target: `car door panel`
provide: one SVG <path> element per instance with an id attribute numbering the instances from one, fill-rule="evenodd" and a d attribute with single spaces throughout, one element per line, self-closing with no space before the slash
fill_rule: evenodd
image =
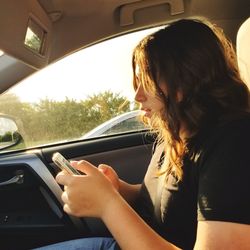
<path id="1" fill-rule="evenodd" d="M 142 134 L 134 134 L 127 136 L 125 135 L 65 144 L 64 145 L 52 146 L 18 154 L 5 154 L 0 157 L 0 182 L 4 183 L 16 176 L 23 176 L 18 179 L 19 183 L 8 184 L 0 186 L 0 200 L 5 201 L 0 208 L 0 249 L 26 249 L 65 240 L 96 235 L 97 236 L 108 236 L 109 232 L 100 220 L 93 218 L 77 218 L 73 216 L 69 216 L 63 212 L 62 204 L 60 198 L 62 190 L 55 180 L 54 177 L 58 170 L 51 160 L 52 154 L 57 151 L 63 153 L 68 159 L 73 160 L 85 159 L 96 165 L 103 163 L 109 164 L 116 170 L 120 177 L 131 183 L 136 183 L 141 182 L 146 170 L 151 154 L 152 139 Z"/>
<path id="2" fill-rule="evenodd" d="M 21 154 L 16 156 L 4 157 L 0 159 L 0 168 L 1 184 L 14 177 L 18 172 L 23 174 L 23 181 L 19 183 L 7 184 L 0 186 L 0 196 L 2 201 L 4 201 L 0 207 L 0 216 L 1 220 L 0 227 L 0 249 L 25 249 L 36 246 L 39 242 L 46 244 L 62 240 L 65 238 L 72 238 L 80 233 L 88 235 L 88 229 L 80 219 L 70 216 L 64 215 L 60 201 L 61 189 L 54 179 L 52 175 L 37 155 L 33 154 Z"/>
<path id="3" fill-rule="evenodd" d="M 42 149 L 42 156 L 46 162 L 51 163 L 52 156 L 54 152 L 58 151 L 70 160 L 79 160 L 83 159 L 88 161 L 97 166 L 102 163 L 108 164 L 113 167 L 121 178 L 130 183 L 140 183 L 143 178 L 151 157 L 152 144 L 155 139 L 154 136 L 150 135 L 146 132 L 142 133 L 132 133 L 124 135 L 118 135 L 79 142 L 63 144 L 56 147 L 48 147 Z M 55 172 L 55 167 L 53 163 L 51 166 L 53 167 Z"/>

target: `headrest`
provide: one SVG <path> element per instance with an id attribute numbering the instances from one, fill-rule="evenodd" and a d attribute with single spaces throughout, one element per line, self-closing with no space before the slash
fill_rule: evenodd
<path id="1" fill-rule="evenodd" d="M 239 67 L 241 76 L 244 81 L 245 81 L 249 88 L 250 90 L 250 16 L 240 27 L 237 34 L 236 47 L 238 62 Z"/>

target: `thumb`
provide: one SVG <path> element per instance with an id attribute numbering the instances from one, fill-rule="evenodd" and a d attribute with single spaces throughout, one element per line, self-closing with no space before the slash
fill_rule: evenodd
<path id="1" fill-rule="evenodd" d="M 92 164 L 87 161 L 83 160 L 80 160 L 82 161 L 75 162 L 72 164 L 75 168 L 88 175 L 92 175 L 96 173 L 97 172 L 98 172 L 97 168 Z"/>

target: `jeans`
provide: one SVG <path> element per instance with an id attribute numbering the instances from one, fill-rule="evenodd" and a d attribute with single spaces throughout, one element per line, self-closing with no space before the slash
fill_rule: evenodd
<path id="1" fill-rule="evenodd" d="M 95 238 L 87 238 L 72 240 L 58 243 L 38 248 L 34 249 L 35 250 L 120 250 L 119 246 L 113 238 L 97 237 L 93 237 Z"/>

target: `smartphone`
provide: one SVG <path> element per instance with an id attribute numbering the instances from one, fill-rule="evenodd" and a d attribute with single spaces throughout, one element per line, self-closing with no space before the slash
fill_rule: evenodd
<path id="1" fill-rule="evenodd" d="M 73 168 L 68 160 L 64 158 L 65 157 L 58 152 L 57 152 L 53 154 L 52 159 L 55 164 L 62 170 L 66 170 L 68 173 L 77 175 L 81 175 L 81 174 L 77 169 Z"/>

